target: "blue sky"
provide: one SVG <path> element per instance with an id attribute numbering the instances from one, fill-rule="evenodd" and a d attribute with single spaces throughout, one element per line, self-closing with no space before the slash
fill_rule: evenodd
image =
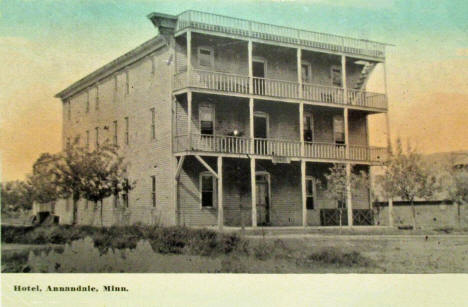
<path id="1" fill-rule="evenodd" d="M 4 64 L 0 78 L 0 121 L 3 176 L 7 179 L 18 178 L 30 169 L 32 163 L 42 151 L 59 151 L 61 130 L 61 105 L 53 95 L 73 82 L 154 36 L 156 31 L 145 15 L 154 11 L 176 15 L 188 8 L 264 22 L 385 42 L 396 46 L 389 48 L 387 60 L 392 135 L 414 140 L 422 151 L 430 152 L 468 149 L 466 128 L 468 87 L 468 1 L 454 0 L 448 1 L 422 0 L 390 1 L 338 0 L 214 1 L 123 1 L 101 0 L 90 1 L 64 0 L 10 0 L 0 2 L 0 62 Z M 25 120 L 30 129 L 25 129 Z M 377 135 L 375 140 L 383 139 Z"/>

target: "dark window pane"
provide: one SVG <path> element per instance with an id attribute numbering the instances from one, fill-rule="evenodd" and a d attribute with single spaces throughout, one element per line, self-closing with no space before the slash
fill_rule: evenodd
<path id="1" fill-rule="evenodd" d="M 313 181 L 311 180 L 306 180 L 306 191 L 307 195 L 313 195 Z"/>
<path id="2" fill-rule="evenodd" d="M 213 192 L 209 191 L 203 191 L 202 194 L 202 206 L 205 207 L 212 207 L 213 205 Z"/>
<path id="3" fill-rule="evenodd" d="M 201 134 L 213 135 L 213 122 L 211 121 L 201 121 Z"/>
<path id="4" fill-rule="evenodd" d="M 213 191 L 213 180 L 211 176 L 202 176 L 202 191 Z"/>
<path id="5" fill-rule="evenodd" d="M 314 208 L 314 198 L 312 197 L 307 197 L 306 200 L 306 206 L 308 210 L 313 210 Z"/>

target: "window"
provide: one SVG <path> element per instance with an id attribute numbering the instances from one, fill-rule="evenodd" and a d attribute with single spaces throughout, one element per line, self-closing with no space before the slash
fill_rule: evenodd
<path id="1" fill-rule="evenodd" d="M 212 68 L 214 65 L 214 55 L 213 48 L 209 47 L 199 47 L 198 50 L 198 65 L 201 67 Z"/>
<path id="2" fill-rule="evenodd" d="M 96 127 L 95 130 L 95 138 L 96 144 L 95 142 L 96 148 L 97 150 L 99 147 L 99 127 Z"/>
<path id="3" fill-rule="evenodd" d="M 126 209 L 127 208 L 129 207 L 129 189 L 125 187 L 127 187 L 129 186 L 128 180 L 126 177 L 124 180 L 124 189 L 122 193 L 122 197 L 123 205 Z"/>
<path id="4" fill-rule="evenodd" d="M 151 131 L 152 139 L 155 139 L 156 138 L 155 123 L 155 108 L 152 108 L 150 109 L 151 113 Z"/>
<path id="5" fill-rule="evenodd" d="M 99 110 L 99 85 L 96 85 L 96 90 L 95 105 L 95 109 L 96 111 Z"/>
<path id="6" fill-rule="evenodd" d="M 129 74 L 129 73 L 128 69 L 126 72 L 125 70 L 125 74 L 126 90 L 126 94 L 129 94 L 130 92 Z"/>
<path id="7" fill-rule="evenodd" d="M 306 182 L 305 180 L 306 186 L 306 207 L 308 210 L 312 210 L 315 209 L 314 206 L 315 185 L 315 182 L 313 178 L 306 178 Z"/>
<path id="8" fill-rule="evenodd" d="M 302 81 L 303 82 L 311 82 L 311 64 L 307 62 L 303 61 L 301 65 Z"/>
<path id="9" fill-rule="evenodd" d="M 71 144 L 70 137 L 67 137 L 66 140 L 66 148 L 68 149 L 69 148 Z"/>
<path id="10" fill-rule="evenodd" d="M 335 144 L 344 144 L 345 142 L 344 124 L 344 120 L 342 115 L 336 115 L 334 116 L 333 117 L 333 131 Z"/>
<path id="11" fill-rule="evenodd" d="M 200 180 L 201 200 L 201 204 L 202 208 L 210 208 L 214 207 L 215 187 L 215 177 L 210 173 L 208 172 L 204 172 L 200 174 Z"/>
<path id="12" fill-rule="evenodd" d="M 118 193 L 117 193 L 113 195 L 113 202 L 114 208 L 117 208 L 118 206 L 119 201 L 119 197 Z"/>
<path id="13" fill-rule="evenodd" d="M 345 209 L 347 208 L 346 203 L 346 201 L 342 200 L 340 201 L 338 201 L 338 209 Z"/>
<path id="14" fill-rule="evenodd" d="M 331 78 L 332 84 L 333 86 L 342 87 L 342 73 L 341 66 L 337 65 L 333 65 L 331 68 Z"/>
<path id="15" fill-rule="evenodd" d="M 155 176 L 151 176 L 152 188 L 151 198 L 152 200 L 152 206 L 155 207 L 156 207 L 156 178 Z"/>
<path id="16" fill-rule="evenodd" d="M 303 126 L 304 132 L 304 141 L 309 142 L 313 142 L 314 137 L 313 128 L 314 130 L 314 125 L 313 114 L 311 113 L 304 115 L 304 128 Z"/>
<path id="17" fill-rule="evenodd" d="M 155 73 L 155 59 L 153 55 L 150 56 L 151 62 L 151 74 L 154 75 Z"/>
<path id="18" fill-rule="evenodd" d="M 125 144 L 129 145 L 129 118 L 127 117 L 125 117 Z"/>
<path id="19" fill-rule="evenodd" d="M 86 132 L 86 148 L 89 149 L 90 139 L 90 132 L 88 129 Z"/>
<path id="20" fill-rule="evenodd" d="M 67 109 L 67 119 L 70 120 L 71 120 L 71 102 L 69 101 L 68 100 L 65 104 L 65 105 Z"/>
<path id="21" fill-rule="evenodd" d="M 113 122 L 114 134 L 113 141 L 114 145 L 118 145 L 118 125 L 117 121 L 115 121 Z"/>
<path id="22" fill-rule="evenodd" d="M 199 108 L 200 131 L 201 135 L 213 135 L 214 133 L 214 109 L 212 105 L 200 105 Z"/>
<path id="23" fill-rule="evenodd" d="M 89 90 L 87 90 L 86 106 L 86 113 L 89 113 L 90 105 L 90 99 Z"/>

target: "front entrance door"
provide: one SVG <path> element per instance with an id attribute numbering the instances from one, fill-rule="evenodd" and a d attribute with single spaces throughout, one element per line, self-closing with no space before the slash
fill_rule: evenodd
<path id="1" fill-rule="evenodd" d="M 259 95 L 264 95 L 265 93 L 265 61 L 255 60 L 252 63 L 252 69 L 254 80 L 253 79 L 254 89 L 254 94 Z"/>
<path id="2" fill-rule="evenodd" d="M 269 176 L 266 174 L 262 174 L 260 175 L 256 175 L 256 194 L 257 216 L 257 224 L 260 226 L 265 226 L 270 224 L 270 204 L 269 193 L 270 195 L 269 186 Z"/>
<path id="3" fill-rule="evenodd" d="M 256 113 L 254 116 L 254 127 L 255 149 L 255 153 L 261 155 L 267 155 L 268 153 L 267 143 L 268 133 L 268 118 L 267 114 L 263 113 Z"/>

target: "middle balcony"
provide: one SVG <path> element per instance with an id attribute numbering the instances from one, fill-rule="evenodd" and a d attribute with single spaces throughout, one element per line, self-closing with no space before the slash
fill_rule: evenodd
<path id="1" fill-rule="evenodd" d="M 175 114 L 176 132 L 174 139 L 174 154 L 219 154 L 262 157 L 282 162 L 303 158 L 307 159 L 330 162 L 338 162 L 347 160 L 365 163 L 382 163 L 386 156 L 386 148 L 369 147 L 367 139 L 367 113 L 362 111 L 349 111 L 347 128 L 345 127 L 343 109 L 304 106 L 302 117 L 300 107 L 296 104 L 262 100 L 254 100 L 253 113 L 250 112 L 249 99 L 237 97 L 194 93 L 190 105 L 186 96 L 180 95 L 176 102 Z M 345 145 L 345 133 L 347 133 L 349 145 Z"/>

